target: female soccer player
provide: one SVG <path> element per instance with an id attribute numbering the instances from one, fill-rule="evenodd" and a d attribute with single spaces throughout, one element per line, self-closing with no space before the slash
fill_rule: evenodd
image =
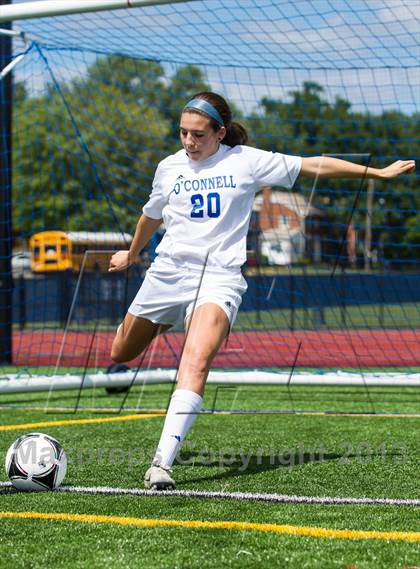
<path id="1" fill-rule="evenodd" d="M 201 409 L 203 392 L 211 363 L 233 323 L 247 285 L 241 273 L 241 267 L 246 259 L 246 237 L 255 193 L 264 186 L 281 186 L 291 189 L 299 175 L 308 176 L 390 179 L 415 170 L 414 161 L 398 161 L 380 170 L 329 157 L 304 158 L 269 152 L 246 146 L 248 137 L 244 128 L 232 119 L 230 108 L 222 96 L 209 92 L 200 92 L 185 105 L 180 117 L 180 138 L 183 149 L 161 161 L 157 168 L 149 201 L 145 204 L 129 251 L 119 251 L 111 257 L 109 271 L 124 270 L 134 261 L 163 221 L 166 232 L 157 249 L 158 255 L 151 266 L 114 339 L 111 356 L 115 362 L 125 362 L 138 356 L 156 336 L 177 323 L 184 321 L 187 333 L 178 373 L 177 389 L 173 393 L 154 460 L 145 477 L 145 488 L 164 489 L 176 487 L 170 470 L 180 445 Z"/>

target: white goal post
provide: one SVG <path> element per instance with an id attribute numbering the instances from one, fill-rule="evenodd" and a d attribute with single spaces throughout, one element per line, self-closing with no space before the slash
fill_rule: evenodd
<path id="1" fill-rule="evenodd" d="M 125 229 L 148 191 L 155 167 L 177 136 L 171 126 L 178 118 L 180 95 L 211 89 L 228 97 L 255 133 L 255 144 L 281 149 L 282 145 L 305 146 L 306 126 L 293 137 L 282 122 L 310 124 L 319 119 L 314 101 L 329 109 L 316 140 L 335 136 L 337 124 L 354 125 L 372 108 L 383 114 L 397 102 L 402 124 L 410 124 L 411 109 L 418 109 L 409 80 L 418 64 L 411 57 L 411 19 L 404 17 L 408 39 L 405 54 L 396 30 L 389 48 L 380 30 L 373 35 L 363 25 L 356 35 L 363 53 L 338 40 L 345 28 L 340 19 L 321 24 L 327 51 L 316 33 L 311 39 L 306 31 L 324 18 L 325 9 L 305 0 L 306 13 L 295 16 L 286 9 L 287 2 L 235 2 L 220 2 L 224 9 L 214 11 L 215 2 L 189 0 L 13 0 L 20 3 L 0 5 L 0 37 L 16 37 L 0 68 L 0 82 L 17 69 L 12 87 L 15 203 L 29 203 L 19 221 L 19 235 L 24 244 L 38 226 L 37 204 L 24 195 L 29 183 L 54 190 L 50 227 L 85 229 L 87 223 L 97 230 Z M 249 268 L 250 292 L 232 336 L 216 365 L 229 371 L 211 370 L 208 382 L 216 385 L 355 386 L 368 390 L 372 387 L 420 388 L 416 310 L 419 296 L 398 294 L 403 287 L 415 292 L 415 280 L 394 277 L 381 255 L 367 265 L 359 275 L 354 245 L 361 244 L 371 225 L 360 204 L 351 239 L 341 231 L 353 214 L 362 186 L 347 189 L 345 201 L 337 189 L 324 188 L 319 204 L 314 197 L 316 179 L 311 188 L 302 184 L 299 203 L 295 192 L 276 205 L 288 209 L 289 199 L 299 224 L 294 228 L 276 228 L 275 245 L 281 243 L 284 229 L 289 247 L 299 249 L 298 263 L 259 270 L 260 242 L 272 240 L 253 228 L 256 267 Z M 103 387 L 112 388 L 175 382 L 176 370 L 157 367 L 177 365 L 182 344 L 181 332 L 148 354 L 149 369 L 114 374 L 91 371 L 109 365 L 112 337 L 137 283 L 129 277 L 113 281 L 95 275 L 92 268 L 92 279 L 83 277 L 50 281 L 22 276 L 11 302 L 13 313 L 9 319 L 11 349 L 0 347 L 18 367 L 31 366 L 39 368 L 34 375 L 0 373 L 0 394 Z M 60 209 L 62 203 L 85 202 L 91 194 L 100 213 L 94 221 L 96 209 L 84 216 Z M 343 139 L 357 140 L 355 152 L 344 142 L 340 154 L 361 161 L 364 142 L 343 127 Z M 367 205 L 368 214 L 377 211 L 377 242 L 387 224 L 377 191 L 374 204 Z M 48 157 L 29 171 L 24 166 L 39 144 L 48 148 Z M 329 265 L 343 257 L 342 274 L 332 283 L 326 278 Z M 141 198 L 138 191 L 138 149 L 143 149 Z M 385 242 L 393 259 L 400 264 L 399 244 Z M 148 122 L 148 137 L 136 136 L 138 121 Z M 373 120 L 371 130 L 386 145 L 389 141 Z M 362 53 L 374 54 L 374 45 L 381 45 L 381 55 L 368 60 Z M 348 280 L 345 272 L 347 256 L 354 265 Z M 85 373 L 64 373 L 69 367 L 85 368 Z M 202 29 L 211 24 L 212 32 L 204 41 Z M 313 208 L 314 213 L 305 233 L 305 219 Z M 346 373 L 333 369 L 342 366 L 356 371 Z M 69 150 L 64 155 L 59 150 L 68 140 Z M 264 103 L 268 96 L 279 112 Z M 50 376 L 42 367 L 56 367 Z M 381 19 L 372 9 L 372 22 Z M 66 189 L 56 193 L 54 185 Z M 398 62 L 404 54 L 404 67 Z"/>
<path id="2" fill-rule="evenodd" d="M 127 9 L 132 8 L 168 4 L 172 4 L 194 0 L 61 0 L 58 2 L 55 0 L 40 0 L 21 4 L 15 4 L 0 6 L 0 22 L 8 22 L 14 20 L 37 18 L 100 11 L 108 11 L 118 9 Z"/>
<path id="3" fill-rule="evenodd" d="M 209 375 L 207 383 L 216 385 L 239 386 L 253 385 L 262 386 L 286 386 L 290 387 L 303 386 L 378 387 L 384 388 L 391 387 L 420 387 L 420 373 L 411 374 L 393 373 L 366 373 L 360 374 L 353 372 L 330 371 L 325 373 L 297 372 L 292 375 L 286 372 L 278 373 L 258 370 L 240 371 L 217 371 L 211 370 Z M 23 393 L 79 389 L 100 388 L 119 388 L 134 385 L 174 383 L 177 373 L 177 369 L 152 369 L 137 371 L 131 370 L 124 372 L 111 373 L 101 372 L 86 375 L 66 374 L 59 376 L 23 376 L 12 374 L 8 376 L 0 376 L 0 395 L 15 393 Z"/>

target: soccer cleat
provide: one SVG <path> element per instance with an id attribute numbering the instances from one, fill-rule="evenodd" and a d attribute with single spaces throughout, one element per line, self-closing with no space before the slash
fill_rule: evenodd
<path id="1" fill-rule="evenodd" d="M 175 489 L 175 482 L 170 476 L 171 470 L 160 465 L 156 464 L 152 464 L 145 474 L 144 483 L 146 489 L 157 490 L 168 490 Z"/>

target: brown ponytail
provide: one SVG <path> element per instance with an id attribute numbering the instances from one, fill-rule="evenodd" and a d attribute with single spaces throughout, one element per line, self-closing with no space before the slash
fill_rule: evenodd
<path id="1" fill-rule="evenodd" d="M 203 99 L 212 105 L 218 112 L 223 120 L 224 125 L 226 129 L 226 134 L 221 142 L 231 147 L 238 145 L 245 145 L 248 141 L 248 135 L 246 129 L 239 123 L 235 121 L 232 121 L 232 114 L 229 106 L 225 99 L 222 96 L 212 92 L 201 92 L 194 95 L 191 99 Z M 218 122 L 199 110 L 190 108 L 184 110 L 184 112 L 194 112 L 210 118 L 210 125 L 215 132 L 219 131 L 221 126 Z"/>
<path id="2" fill-rule="evenodd" d="M 246 130 L 239 122 L 232 121 L 226 128 L 227 131 L 222 143 L 227 145 L 231 147 L 238 145 L 246 145 L 248 141 L 248 135 Z"/>

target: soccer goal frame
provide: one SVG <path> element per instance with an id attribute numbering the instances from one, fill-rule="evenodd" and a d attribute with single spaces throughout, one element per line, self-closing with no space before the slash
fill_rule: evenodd
<path id="1" fill-rule="evenodd" d="M 419 387 L 419 373 L 401 374 L 397 372 L 379 374 L 366 372 L 362 369 L 348 374 L 343 372 L 319 373 L 302 372 L 295 370 L 295 362 L 287 360 L 291 370 L 283 370 L 268 372 L 262 367 L 253 371 L 247 371 L 252 368 L 251 364 L 246 371 L 224 372 L 219 371 L 211 372 L 208 382 L 217 384 L 300 385 L 339 385 L 380 386 Z M 11 22 L 21 20 L 49 18 L 92 12 L 120 11 L 153 6 L 195 3 L 196 0 L 62 0 L 58 2 L 45 0 L 0 6 L 0 22 L 11 27 Z M 83 387 L 124 387 L 139 383 L 163 383 L 172 382 L 176 371 L 171 367 L 166 369 L 144 370 L 122 374 L 87 374 L 83 377 L 75 375 L 63 376 L 57 381 L 48 376 L 29 377 L 24 382 L 19 375 L 11 374 L 7 377 L 0 377 L 0 393 L 11 393 L 20 391 L 25 382 L 25 391 L 30 391 L 80 388 L 80 381 L 84 381 Z M 26 51 L 12 60 L 4 69 L 0 69 L 0 81 L 8 75 L 26 57 Z M 21 36 L 25 42 L 25 33 L 0 29 L 4 36 Z M 295 299 L 295 293 L 300 294 L 299 290 L 293 288 L 294 274 L 290 273 L 290 293 Z M 314 308 L 314 320 L 323 320 L 321 307 L 318 314 Z M 270 299 L 276 276 L 274 277 L 266 299 Z M 309 212 L 313 191 L 305 208 Z M 306 309 L 309 316 L 304 316 L 310 318 L 310 308 Z M 220 69 L 226 64 L 220 62 Z M 370 220 L 372 211 L 367 216 Z M 56 366 L 57 373 L 60 366 Z M 351 154 L 355 157 L 361 155 Z M 346 239 L 344 234 L 342 242 Z M 75 295 L 73 302 L 77 300 Z"/>
<path id="2" fill-rule="evenodd" d="M 0 6 L 0 22 L 8 22 L 13 20 L 17 20 L 65 15 L 101 11 L 106 11 L 122 9 L 178 3 L 187 1 L 185 0 L 60 0 L 59 3 L 53 0 L 46 0 L 44 1 L 38 1 L 28 2 L 24 4 L 13 4 L 4 6 Z M 190 2 L 196 0 L 187 0 Z"/>

